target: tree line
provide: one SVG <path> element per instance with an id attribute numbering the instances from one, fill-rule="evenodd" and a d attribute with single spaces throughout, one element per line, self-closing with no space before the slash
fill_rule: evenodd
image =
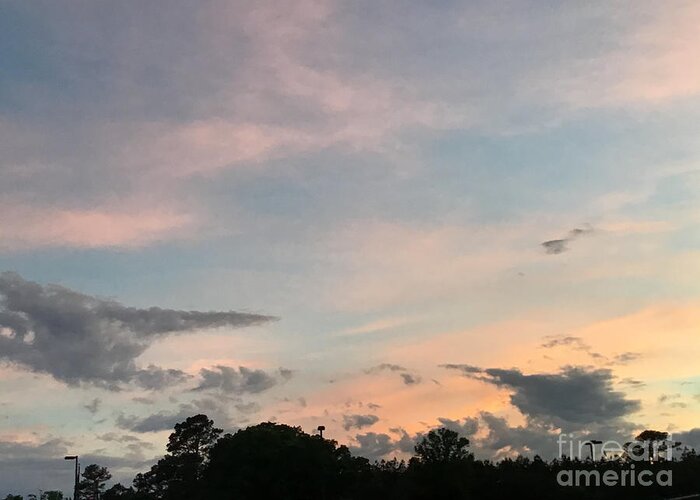
<path id="1" fill-rule="evenodd" d="M 206 415 L 195 415 L 176 425 L 167 445 L 167 453 L 147 471 L 137 474 L 130 486 L 116 484 L 107 489 L 105 485 L 112 478 L 107 468 L 94 464 L 85 467 L 79 487 L 79 500 L 200 500 L 217 498 L 247 500 L 366 500 L 405 499 L 409 500 L 510 499 L 619 499 L 636 498 L 653 499 L 700 493 L 700 459 L 694 450 L 686 449 L 674 460 L 664 460 L 659 454 L 650 455 L 647 462 L 639 463 L 624 456 L 615 460 L 585 460 L 565 458 L 546 461 L 537 456 L 532 459 L 522 456 L 497 461 L 477 460 L 469 449 L 469 440 L 446 428 L 433 429 L 415 445 L 414 456 L 407 461 L 393 459 L 374 462 L 352 455 L 347 447 L 329 439 L 305 433 L 298 427 L 266 422 L 224 435 Z M 642 466 L 652 472 L 671 470 L 672 484 L 597 486 L 591 484 L 563 485 L 558 480 L 564 472 L 572 470 L 604 474 L 631 473 Z M 644 431 L 635 447 L 659 449 L 664 433 Z M 62 496 L 47 497 L 39 500 L 62 500 Z M 24 500 L 10 494 L 5 500 Z"/>

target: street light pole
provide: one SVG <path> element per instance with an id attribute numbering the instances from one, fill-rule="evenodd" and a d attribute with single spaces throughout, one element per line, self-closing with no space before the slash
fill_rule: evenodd
<path id="1" fill-rule="evenodd" d="M 584 443 L 590 447 L 590 452 L 591 460 L 595 461 L 594 452 L 594 445 L 598 444 L 602 444 L 602 441 L 598 440 L 590 440 Z"/>
<path id="2" fill-rule="evenodd" d="M 67 460 L 75 460 L 75 466 L 74 487 L 74 495 L 73 500 L 78 500 L 78 496 L 79 474 L 79 468 L 78 455 L 74 455 L 70 456 L 65 456 L 64 459 Z"/>

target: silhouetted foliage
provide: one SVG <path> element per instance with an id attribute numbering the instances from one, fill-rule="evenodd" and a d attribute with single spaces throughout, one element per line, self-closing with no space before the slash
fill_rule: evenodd
<path id="1" fill-rule="evenodd" d="M 120 483 L 116 483 L 111 487 L 106 490 L 102 496 L 102 500 L 117 500 L 119 499 L 124 500 L 133 498 L 135 494 L 133 488 L 128 488 L 124 486 Z"/>
<path id="2" fill-rule="evenodd" d="M 204 468 L 208 461 L 210 451 L 216 442 L 222 430 L 214 427 L 213 422 L 207 416 L 201 414 L 187 418 L 184 422 L 176 424 L 175 431 L 169 437 L 167 448 L 168 453 L 152 467 L 150 471 L 137 475 L 134 481 L 134 487 L 139 498 L 148 498 L 174 500 L 195 498 L 201 490 L 201 478 Z"/>
<path id="3" fill-rule="evenodd" d="M 79 500 L 99 500 L 104 490 L 105 484 L 112 477 L 107 468 L 95 464 L 91 464 L 86 466 L 82 473 L 83 480 L 79 484 Z"/>
<path id="4" fill-rule="evenodd" d="M 445 428 L 440 428 L 431 431 L 415 446 L 416 458 L 424 464 L 447 464 L 465 460 L 471 456 L 467 449 L 469 442 L 468 438 L 460 437 L 458 433 Z"/>
<path id="5" fill-rule="evenodd" d="M 353 488 L 363 471 L 370 471 L 369 462 L 365 459 L 352 457 L 345 445 L 338 447 L 335 441 L 305 434 L 300 428 L 267 422 L 222 437 L 211 451 L 210 462 L 205 474 L 205 487 L 210 494 L 235 490 L 238 499 L 274 499 L 339 498 L 341 494 Z"/>
<path id="6" fill-rule="evenodd" d="M 469 440 L 446 428 L 433 429 L 415 445 L 415 455 L 407 463 L 396 459 L 379 461 L 372 464 L 365 458 L 353 456 L 347 448 L 332 440 L 306 434 L 298 427 L 266 422 L 220 437 L 221 432 L 205 415 L 196 415 L 177 425 L 168 442 L 167 454 L 148 471 L 137 475 L 130 489 L 118 483 L 103 492 L 104 482 L 110 475 L 106 469 L 93 465 L 84 469 L 80 499 L 93 499 L 97 490 L 102 500 L 203 500 L 213 498 L 240 500 L 442 500 L 478 499 L 483 500 L 521 499 L 555 500 L 565 499 L 659 499 L 700 493 L 700 458 L 694 450 L 686 448 L 671 461 L 666 459 L 640 463 L 627 456 L 614 460 L 582 460 L 565 457 L 547 462 L 538 456 L 532 458 L 517 456 L 496 462 L 475 459 L 469 448 Z M 673 486 L 629 484 L 625 486 L 597 486 L 587 474 L 630 474 L 641 466 L 655 476 L 658 471 L 672 471 Z M 637 445 L 645 449 L 651 444 L 662 451 L 668 436 L 662 432 L 646 431 L 637 436 Z M 581 474 L 582 481 L 576 482 L 571 470 Z M 570 486 L 559 485 L 558 478 L 565 482 L 570 481 Z M 11 495 L 4 500 L 23 500 Z"/>

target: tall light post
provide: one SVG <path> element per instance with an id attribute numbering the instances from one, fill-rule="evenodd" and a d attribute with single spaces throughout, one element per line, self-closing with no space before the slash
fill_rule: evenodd
<path id="1" fill-rule="evenodd" d="M 591 460 L 595 460 L 594 455 L 594 445 L 598 444 L 602 444 L 602 441 L 598 440 L 590 440 L 585 443 L 586 446 L 587 444 L 590 448 L 590 452 Z"/>
<path id="2" fill-rule="evenodd" d="M 79 459 L 78 455 L 73 455 L 69 456 L 65 456 L 64 459 L 67 460 L 75 460 L 75 465 L 74 488 L 74 495 L 73 500 L 78 500 L 78 496 L 79 474 L 79 463 L 78 459 Z"/>
<path id="3" fill-rule="evenodd" d="M 323 437 L 323 431 L 326 429 L 325 426 L 321 425 L 320 424 L 317 428 L 317 430 L 319 431 L 319 435 L 322 439 Z"/>

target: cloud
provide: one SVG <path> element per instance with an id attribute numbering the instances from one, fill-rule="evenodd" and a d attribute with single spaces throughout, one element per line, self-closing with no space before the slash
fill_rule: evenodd
<path id="1" fill-rule="evenodd" d="M 624 378 L 619 382 L 622 384 L 629 386 L 629 387 L 634 389 L 641 388 L 646 386 L 646 383 L 640 380 L 632 378 Z"/>
<path id="2" fill-rule="evenodd" d="M 700 428 L 694 428 L 687 431 L 672 433 L 671 439 L 675 441 L 680 441 L 684 445 L 694 448 L 696 451 L 700 451 Z"/>
<path id="3" fill-rule="evenodd" d="M 347 431 L 353 428 L 360 429 L 371 426 L 379 421 L 379 417 L 375 415 L 368 415 L 354 414 L 352 415 L 343 415 L 343 428 Z"/>
<path id="4" fill-rule="evenodd" d="M 143 433 L 156 432 L 173 429 L 176 424 L 184 420 L 189 416 L 191 416 L 190 412 L 184 410 L 176 412 L 160 412 L 144 417 L 119 415 L 115 422 L 117 427 L 134 432 Z"/>
<path id="5" fill-rule="evenodd" d="M 274 375 L 268 373 L 260 369 L 250 369 L 242 366 L 237 369 L 232 367 L 222 365 L 218 365 L 210 369 L 204 368 L 200 370 L 200 375 L 202 379 L 197 387 L 192 390 L 196 391 L 215 390 L 219 390 L 224 393 L 231 394 L 259 393 L 269 389 L 278 383 L 278 378 Z M 278 376 L 287 381 L 292 375 L 292 371 L 281 368 Z"/>
<path id="6" fill-rule="evenodd" d="M 376 460 L 396 450 L 396 444 L 388 434 L 370 432 L 363 434 L 357 434 L 354 439 L 358 442 L 358 446 L 349 446 L 350 451 L 355 455 L 364 457 L 370 459 L 371 461 Z"/>
<path id="7" fill-rule="evenodd" d="M 401 373 L 400 375 L 405 385 L 412 385 L 420 383 L 422 379 L 418 376 L 408 373 Z"/>
<path id="8" fill-rule="evenodd" d="M 191 375 L 176 369 L 164 369 L 154 365 L 150 365 L 145 369 L 141 369 L 137 371 L 134 377 L 134 383 L 147 390 L 160 390 L 172 386 L 180 384 L 191 378 Z"/>
<path id="9" fill-rule="evenodd" d="M 659 403 L 664 403 L 674 399 L 677 399 L 681 397 L 681 393 L 676 393 L 674 394 L 663 394 L 657 398 Z"/>
<path id="10" fill-rule="evenodd" d="M 260 405 L 254 402 L 247 403 L 240 403 L 233 406 L 241 413 L 246 414 L 252 414 L 257 412 L 261 409 Z"/>
<path id="11" fill-rule="evenodd" d="M 33 493 L 39 488 L 46 490 L 53 489 L 72 491 L 71 463 L 63 460 L 64 456 L 75 451 L 74 443 L 61 439 L 49 437 L 40 440 L 26 441 L 0 440 L 0 490 L 3 494 L 12 493 Z M 93 453 L 81 453 L 81 462 L 85 464 L 97 463 L 108 467 L 114 476 L 114 480 L 128 483 L 138 471 L 148 466 L 151 462 L 135 456 L 121 457 L 110 456 Z"/>
<path id="12" fill-rule="evenodd" d="M 172 210 L 148 207 L 140 210 L 133 206 L 126 211 L 121 207 L 104 207 L 85 209 L 32 206 L 3 203 L 0 207 L 4 216 L 0 224 L 0 233 L 4 234 L 0 246 L 0 250 L 15 250 L 36 247 L 72 247 L 89 248 L 112 247 L 141 247 L 167 237 L 172 238 L 183 235 L 195 224 L 192 215 Z"/>
<path id="13" fill-rule="evenodd" d="M 630 362 L 634 361 L 638 359 L 642 356 L 641 353 L 633 352 L 624 352 L 613 357 L 613 363 L 622 364 L 626 364 Z"/>
<path id="14" fill-rule="evenodd" d="M 421 376 L 409 372 L 408 369 L 400 365 L 387 363 L 383 363 L 364 370 L 365 374 L 377 374 L 388 371 L 391 372 L 398 372 L 402 380 L 405 385 L 412 385 L 419 384 L 422 380 Z"/>
<path id="15" fill-rule="evenodd" d="M 561 346 L 572 346 L 577 349 L 582 350 L 586 350 L 590 347 L 586 345 L 580 337 L 570 336 L 548 336 L 544 338 L 547 340 L 540 346 L 543 348 L 548 349 Z"/>
<path id="16" fill-rule="evenodd" d="M 147 405 L 150 405 L 155 403 L 155 399 L 148 397 L 138 396 L 140 397 L 133 397 L 131 400 L 136 403 Z"/>
<path id="17" fill-rule="evenodd" d="M 472 374 L 481 373 L 483 370 L 480 368 L 472 365 L 464 364 L 443 364 L 438 366 L 446 369 L 455 370 L 461 371 L 465 376 Z"/>
<path id="18" fill-rule="evenodd" d="M 557 374 L 538 374 L 526 375 L 518 370 L 488 369 L 484 371 L 483 381 L 511 390 L 510 402 L 525 415 L 535 420 L 550 423 L 559 427 L 578 428 L 593 424 L 602 424 L 612 422 L 637 411 L 640 407 L 639 401 L 625 399 L 625 394 L 612 390 L 612 371 L 603 369 L 593 370 L 579 367 L 567 367 Z"/>
<path id="19" fill-rule="evenodd" d="M 107 442 L 127 443 L 131 443 L 142 442 L 140 439 L 134 436 L 126 434 L 120 434 L 113 432 L 110 432 L 97 436 L 100 440 Z"/>
<path id="20" fill-rule="evenodd" d="M 438 420 L 441 426 L 468 437 L 476 434 L 479 429 L 479 422 L 477 418 L 468 417 L 461 421 L 440 417 Z"/>
<path id="21" fill-rule="evenodd" d="M 491 458 L 499 459 L 520 454 L 527 456 L 538 454 L 543 457 L 550 458 L 557 456 L 558 452 L 557 435 L 550 427 L 541 424 L 529 422 L 525 425 L 511 427 L 506 419 L 487 412 L 481 412 L 480 418 L 487 433 L 474 443 L 479 452 Z"/>
<path id="22" fill-rule="evenodd" d="M 219 425 L 228 426 L 232 423 L 223 401 L 208 398 L 204 398 L 181 404 L 175 409 L 171 411 L 162 411 L 146 416 L 140 416 L 120 414 L 116 418 L 115 423 L 118 428 L 138 433 L 148 433 L 172 430 L 176 424 L 185 420 L 191 416 L 202 413 L 207 415 Z"/>
<path id="23" fill-rule="evenodd" d="M 96 414 L 101 406 L 102 402 L 103 401 L 99 398 L 94 398 L 87 404 L 83 405 L 83 408 L 87 409 L 92 415 Z"/>
<path id="24" fill-rule="evenodd" d="M 468 365 L 442 365 L 443 367 L 460 370 L 464 376 L 485 382 L 511 391 L 510 402 L 524 415 L 530 419 L 568 430 L 578 429 L 595 424 L 600 425 L 616 422 L 640 409 L 640 401 L 626 399 L 623 393 L 614 391 L 612 387 L 613 375 L 609 369 L 592 369 L 581 367 L 566 367 L 558 373 L 527 375 L 516 369 L 481 369 Z"/>
<path id="25" fill-rule="evenodd" d="M 405 367 L 395 364 L 385 363 L 380 364 L 365 370 L 365 373 L 369 374 L 378 373 L 384 371 L 405 371 L 406 369 Z"/>
<path id="26" fill-rule="evenodd" d="M 403 428 L 393 428 L 389 431 L 397 437 L 384 433 L 379 433 L 371 432 L 360 434 L 356 434 L 354 440 L 359 444 L 348 446 L 349 450 L 355 455 L 367 458 L 371 461 L 379 460 L 383 458 L 401 453 L 413 453 L 416 441 L 420 438 L 419 434 L 411 436 Z"/>
<path id="27" fill-rule="evenodd" d="M 177 370 L 166 370 L 153 366 L 143 369 L 136 365 L 137 358 L 155 341 L 169 335 L 187 333 L 206 328 L 226 327 L 237 328 L 265 323 L 274 319 L 268 316 L 231 311 L 225 312 L 205 312 L 165 309 L 154 307 L 143 309 L 125 306 L 115 301 L 83 294 L 58 285 L 42 285 L 24 279 L 16 273 L 0 273 L 0 328 L 4 333 L 0 338 L 0 359 L 37 373 L 46 373 L 58 380 L 72 386 L 86 383 L 117 391 L 125 384 L 134 383 L 152 389 L 184 380 L 185 374 Z"/>
<path id="28" fill-rule="evenodd" d="M 558 336 L 554 335 L 545 337 L 545 341 L 541 346 L 542 348 L 549 349 L 560 347 L 571 347 L 572 349 L 584 352 L 594 359 L 605 362 L 609 365 L 620 365 L 627 364 L 642 357 L 642 353 L 632 352 L 625 352 L 612 356 L 612 358 L 607 357 L 600 353 L 593 351 L 591 347 L 580 337 L 572 336 Z"/>
<path id="29" fill-rule="evenodd" d="M 568 250 L 568 244 L 582 236 L 592 233 L 594 230 L 591 226 L 587 226 L 584 228 L 575 228 L 570 231 L 567 236 L 561 239 L 557 239 L 546 241 L 541 244 L 544 248 L 547 254 L 555 255 L 560 254 Z"/>

